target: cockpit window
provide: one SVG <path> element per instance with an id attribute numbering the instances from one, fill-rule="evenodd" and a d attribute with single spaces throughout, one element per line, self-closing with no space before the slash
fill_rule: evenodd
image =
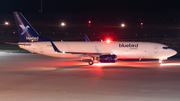
<path id="1" fill-rule="evenodd" d="M 169 49 L 171 47 L 163 47 L 163 49 Z"/>

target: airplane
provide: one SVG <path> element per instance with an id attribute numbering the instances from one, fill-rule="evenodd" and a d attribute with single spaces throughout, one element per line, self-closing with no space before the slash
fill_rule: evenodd
<path id="1" fill-rule="evenodd" d="M 86 42 L 80 41 L 81 42 L 63 41 L 53 41 L 49 39 L 44 38 L 40 36 L 26 19 L 20 12 L 14 12 L 14 16 L 21 41 L 16 44 L 21 48 L 29 51 L 33 53 L 36 53 L 48 56 L 66 58 L 70 58 L 87 57 L 89 58 L 89 62 L 88 60 L 89 65 L 92 65 L 97 61 L 101 63 L 113 63 L 117 62 L 118 59 L 140 59 L 138 60 L 145 59 L 159 59 L 159 63 L 161 63 L 163 59 L 164 60 L 168 59 L 169 57 L 173 56 L 178 53 L 173 49 L 172 49 L 168 46 L 160 43 L 148 42 L 102 42 L 88 41 L 88 38 Z"/>

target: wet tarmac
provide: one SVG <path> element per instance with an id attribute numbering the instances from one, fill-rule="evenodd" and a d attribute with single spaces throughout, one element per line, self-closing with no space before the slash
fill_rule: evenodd
<path id="1" fill-rule="evenodd" d="M 160 66 L 157 61 L 120 61 L 116 63 L 101 63 L 89 66 L 86 60 L 70 59 L 65 59 L 49 57 L 41 55 L 28 53 L 14 53 L 0 52 L 0 99 L 3 101 L 179 101 L 180 97 L 180 58 L 172 58 L 163 62 Z"/>

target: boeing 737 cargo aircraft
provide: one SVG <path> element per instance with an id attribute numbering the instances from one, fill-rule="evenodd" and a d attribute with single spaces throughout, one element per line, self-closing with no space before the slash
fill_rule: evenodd
<path id="1" fill-rule="evenodd" d="M 112 63 L 117 61 L 117 59 L 159 59 L 160 62 L 176 54 L 177 52 L 166 45 L 158 43 L 144 42 L 109 42 L 111 43 L 103 42 L 95 42 L 91 41 L 83 42 L 74 42 L 58 41 L 54 41 L 44 38 L 39 35 L 38 34 L 30 24 L 20 12 L 14 12 L 14 15 L 18 30 L 21 41 L 21 42 L 18 43 L 19 47 L 29 51 L 33 53 L 36 53 L 54 57 L 70 58 L 75 57 L 89 57 L 89 65 L 91 65 L 97 60 L 102 63 L 108 62 L 112 62 Z"/>

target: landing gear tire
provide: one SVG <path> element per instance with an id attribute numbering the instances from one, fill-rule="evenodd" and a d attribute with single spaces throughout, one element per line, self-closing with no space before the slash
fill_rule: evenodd
<path id="1" fill-rule="evenodd" d="M 91 60 L 87 63 L 89 63 L 89 65 L 93 65 L 95 63 Z"/>

